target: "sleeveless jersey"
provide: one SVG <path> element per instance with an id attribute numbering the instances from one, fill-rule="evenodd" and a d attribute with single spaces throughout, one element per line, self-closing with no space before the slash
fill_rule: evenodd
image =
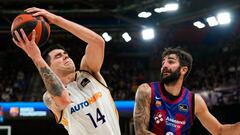
<path id="1" fill-rule="evenodd" d="M 158 135 L 188 135 L 193 122 L 194 106 L 194 95 L 187 89 L 183 87 L 181 95 L 177 99 L 173 100 L 173 101 L 164 96 L 161 87 L 161 83 L 157 82 L 152 82 L 154 83 L 150 83 L 151 91 L 151 107 L 150 114 L 149 131 L 150 131 Z"/>
<path id="2" fill-rule="evenodd" d="M 63 111 L 59 123 L 63 125 L 70 135 L 120 135 L 119 119 L 118 112 L 115 105 L 109 90 L 89 73 L 85 71 L 81 71 L 77 73 L 76 81 L 71 82 L 67 86 L 72 103 L 70 103 Z"/>

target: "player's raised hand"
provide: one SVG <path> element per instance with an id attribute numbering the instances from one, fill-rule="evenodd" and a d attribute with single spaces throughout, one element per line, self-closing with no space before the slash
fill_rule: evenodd
<path id="1" fill-rule="evenodd" d="M 56 19 L 58 16 L 52 13 L 51 13 L 48 11 L 44 9 L 41 9 L 36 7 L 32 7 L 30 8 L 26 8 L 28 9 L 24 10 L 25 12 L 30 13 L 34 16 L 43 16 L 47 19 L 49 23 L 54 24 L 55 24 Z"/>
<path id="2" fill-rule="evenodd" d="M 27 55 L 32 59 L 38 58 L 40 56 L 41 58 L 41 54 L 40 50 L 35 42 L 36 35 L 36 31 L 34 29 L 32 32 L 32 36 L 31 40 L 29 40 L 25 33 L 23 29 L 20 29 L 21 35 L 23 36 L 20 36 L 20 35 L 15 29 L 14 34 L 15 34 L 17 39 L 13 38 L 12 39 L 15 44 L 19 47 L 24 50 Z"/>

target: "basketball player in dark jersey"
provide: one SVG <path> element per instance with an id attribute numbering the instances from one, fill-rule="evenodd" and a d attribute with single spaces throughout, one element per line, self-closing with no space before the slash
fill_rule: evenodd
<path id="1" fill-rule="evenodd" d="M 161 78 L 160 82 L 155 82 L 148 84 L 143 84 L 139 86 L 136 94 L 134 112 L 134 119 L 135 131 L 136 135 L 188 135 L 192 124 L 194 114 L 198 118 L 203 125 L 211 134 L 218 135 L 240 135 L 240 122 L 233 124 L 227 124 L 223 125 L 209 112 L 205 102 L 200 95 L 191 93 L 187 88 L 183 87 L 183 81 L 189 73 L 191 69 L 192 65 L 192 56 L 188 53 L 178 48 L 168 48 L 163 52 L 162 57 Z"/>

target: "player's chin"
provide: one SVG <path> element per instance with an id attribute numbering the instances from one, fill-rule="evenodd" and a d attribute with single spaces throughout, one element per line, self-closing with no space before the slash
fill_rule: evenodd
<path id="1" fill-rule="evenodd" d="M 172 74 L 168 73 L 164 73 L 163 75 L 162 73 L 162 78 L 164 79 L 170 76 Z"/>
<path id="2" fill-rule="evenodd" d="M 167 77 L 168 79 L 168 76 L 161 74 L 160 79 L 161 81 L 166 79 Z"/>
<path id="3" fill-rule="evenodd" d="M 64 69 L 71 70 L 75 69 L 75 65 L 70 63 L 66 64 L 64 64 L 63 67 Z"/>

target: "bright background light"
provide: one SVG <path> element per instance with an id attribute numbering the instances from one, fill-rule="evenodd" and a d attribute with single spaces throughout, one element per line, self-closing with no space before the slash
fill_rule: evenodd
<path id="1" fill-rule="evenodd" d="M 164 6 L 167 11 L 176 11 L 179 7 L 178 3 L 169 3 Z"/>
<path id="2" fill-rule="evenodd" d="M 217 17 L 211 16 L 213 17 L 209 17 L 205 20 L 207 21 L 209 26 L 211 27 L 216 26 L 219 24 L 216 18 Z"/>
<path id="3" fill-rule="evenodd" d="M 156 8 L 153 10 L 157 13 L 167 12 L 165 11 L 167 11 L 165 7 L 160 7 L 162 8 Z"/>
<path id="4" fill-rule="evenodd" d="M 205 24 L 199 21 L 197 21 L 193 23 L 193 25 L 200 29 L 205 27 Z"/>
<path id="5" fill-rule="evenodd" d="M 131 39 L 130 35 L 126 32 L 122 34 L 122 38 L 126 41 L 124 42 L 127 42 L 131 41 Z"/>
<path id="6" fill-rule="evenodd" d="M 151 28 L 146 29 L 142 30 L 142 38 L 145 40 L 149 40 L 154 38 L 155 37 L 154 32 L 155 31 Z"/>
<path id="7" fill-rule="evenodd" d="M 151 16 L 153 14 L 150 12 L 142 12 L 138 14 L 138 17 L 143 18 L 147 18 Z"/>
<path id="8" fill-rule="evenodd" d="M 105 31 L 102 35 L 102 36 L 106 42 L 108 42 L 113 38 L 106 32 Z"/>
<path id="9" fill-rule="evenodd" d="M 230 13 L 226 12 L 222 12 L 222 13 L 217 14 L 217 19 L 220 25 L 221 24 L 229 24 L 231 21 Z"/>

